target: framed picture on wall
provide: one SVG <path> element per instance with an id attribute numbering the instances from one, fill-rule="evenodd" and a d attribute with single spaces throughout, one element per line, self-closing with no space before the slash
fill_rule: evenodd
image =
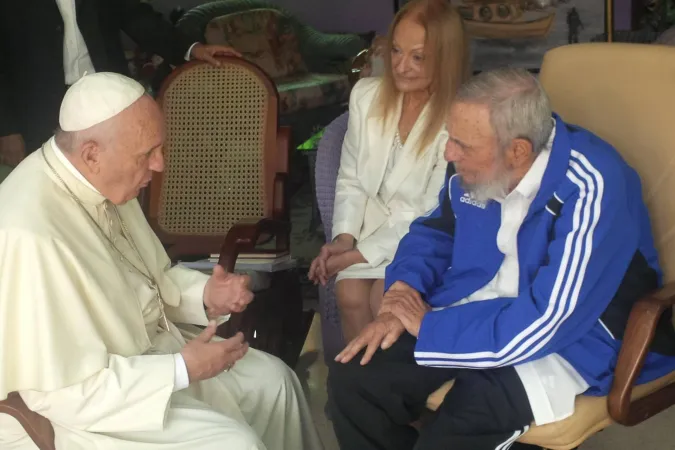
<path id="1" fill-rule="evenodd" d="M 487 70 L 507 65 L 526 68 L 536 72 L 541 65 L 544 53 L 553 48 L 571 43 L 599 41 L 611 40 L 612 27 L 607 27 L 607 23 L 612 23 L 612 0 L 447 0 L 457 7 L 465 20 L 467 30 L 472 39 L 472 58 L 474 71 Z"/>

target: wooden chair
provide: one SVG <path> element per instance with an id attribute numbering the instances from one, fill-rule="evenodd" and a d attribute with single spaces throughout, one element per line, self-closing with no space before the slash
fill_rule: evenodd
<path id="1" fill-rule="evenodd" d="M 165 114 L 167 134 L 164 172 L 156 175 L 149 187 L 148 219 L 173 260 L 220 253 L 219 264 L 233 272 L 238 253 L 251 251 L 262 238 L 276 238 L 276 250 L 289 250 L 290 225 L 285 190 L 285 180 L 288 174 L 290 128 L 278 127 L 278 96 L 274 84 L 260 68 L 242 59 L 222 57 L 220 68 L 201 62 L 188 63 L 175 70 L 163 84 L 158 100 Z M 271 277 L 272 289 L 280 291 L 273 306 L 284 306 L 277 312 L 295 324 L 281 324 L 264 318 L 265 291 L 256 294 L 256 302 L 243 314 L 235 314 L 219 329 L 219 335 L 226 337 L 242 330 L 252 346 L 280 356 L 284 351 L 279 335 L 289 335 L 278 328 L 285 325 L 293 335 L 296 327 L 302 330 L 302 301 L 299 282 L 294 283 L 290 274 L 275 274 Z"/>
<path id="2" fill-rule="evenodd" d="M 220 58 L 221 66 L 217 67 L 201 62 L 191 62 L 176 69 L 163 84 L 158 100 L 164 112 L 166 124 L 165 170 L 154 177 L 149 188 L 149 221 L 172 258 L 217 253 L 222 249 L 220 263 L 232 270 L 236 256 L 232 251 L 255 244 L 255 239 L 263 232 L 277 237 L 279 249 L 288 249 L 290 228 L 284 185 L 288 170 L 290 128 L 278 128 L 278 97 L 274 83 L 256 66 L 238 58 Z"/>
<path id="3" fill-rule="evenodd" d="M 675 138 L 675 128 L 672 124 L 672 109 L 675 96 L 675 48 L 655 45 L 592 43 L 561 47 L 546 53 L 539 77 L 552 102 L 554 109 L 567 122 L 577 124 L 592 131 L 615 146 L 640 175 L 664 274 L 665 288 L 640 300 L 632 309 L 616 368 L 613 386 L 608 397 L 579 396 L 576 400 L 574 415 L 560 422 L 533 427 L 518 441 L 552 450 L 568 450 L 576 448 L 592 435 L 614 423 L 633 426 L 675 404 L 675 372 L 645 385 L 634 386 L 643 364 L 658 320 L 666 310 L 675 304 Z M 448 383 L 429 397 L 427 408 L 436 410 L 453 383 Z"/>

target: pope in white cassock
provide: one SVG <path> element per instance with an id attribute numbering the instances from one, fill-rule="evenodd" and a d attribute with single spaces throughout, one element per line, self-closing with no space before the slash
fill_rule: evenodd
<path id="1" fill-rule="evenodd" d="M 294 373 L 281 360 L 247 347 L 240 334 L 228 340 L 213 339 L 216 324 L 226 320 L 229 313 L 242 311 L 252 299 L 245 277 L 226 273 L 218 267 L 211 277 L 179 266 L 172 267 L 163 247 L 147 223 L 135 197 L 163 167 L 164 124 L 159 107 L 135 81 L 117 74 L 97 73 L 84 77 L 70 88 L 62 102 L 57 135 L 22 162 L 0 186 L 0 401 L 16 390 L 30 409 L 49 419 L 54 426 L 57 449 L 111 449 L 250 450 L 254 449 L 317 450 L 322 448 L 299 383 Z M 0 413 L 0 449 L 36 449 L 34 445 L 12 417 Z M 204 332 L 193 326 L 176 324 L 208 325 Z"/>

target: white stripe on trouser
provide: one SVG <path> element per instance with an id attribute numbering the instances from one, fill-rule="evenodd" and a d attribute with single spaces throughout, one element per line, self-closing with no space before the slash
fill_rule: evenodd
<path id="1" fill-rule="evenodd" d="M 462 354 L 450 354 L 435 352 L 415 352 L 415 358 L 440 358 L 440 360 L 418 360 L 419 364 L 435 366 L 468 367 L 494 367 L 514 364 L 530 357 L 550 340 L 561 325 L 574 311 L 591 253 L 593 237 L 600 215 L 600 207 L 604 191 L 604 181 L 601 175 L 588 161 L 584 156 L 573 150 L 571 167 L 566 176 L 579 187 L 580 195 L 576 202 L 573 220 L 574 228 L 565 241 L 565 249 L 558 273 L 547 309 L 544 314 L 516 336 L 498 352 L 487 351 Z M 461 361 L 463 359 L 492 358 L 496 361 Z M 536 346 L 532 347 L 538 339 L 542 339 Z"/>
<path id="2" fill-rule="evenodd" d="M 524 434 L 529 430 L 529 426 L 525 426 L 525 428 L 521 431 L 519 430 L 514 432 L 514 434 L 508 439 L 504 442 L 498 445 L 495 449 L 496 450 L 506 450 L 510 449 L 512 445 L 516 442 L 518 438 Z"/>

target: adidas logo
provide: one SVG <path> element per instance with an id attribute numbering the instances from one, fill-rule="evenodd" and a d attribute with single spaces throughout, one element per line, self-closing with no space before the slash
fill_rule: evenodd
<path id="1" fill-rule="evenodd" d="M 486 209 L 486 204 L 481 202 L 475 201 L 477 200 L 472 199 L 468 193 L 464 193 L 462 197 L 460 197 L 460 202 L 468 204 L 482 209 Z"/>

